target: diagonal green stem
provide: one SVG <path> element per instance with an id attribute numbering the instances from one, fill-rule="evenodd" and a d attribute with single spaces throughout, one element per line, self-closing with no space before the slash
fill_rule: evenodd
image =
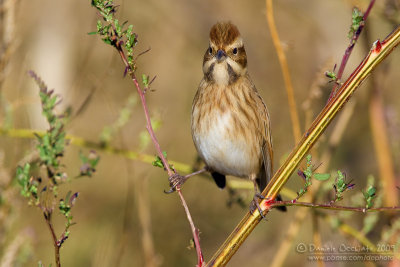
<path id="1" fill-rule="evenodd" d="M 264 214 L 269 211 L 271 199 L 275 198 L 287 181 L 305 155 L 316 142 L 339 111 L 346 103 L 354 92 L 383 59 L 385 59 L 400 42 L 400 26 L 382 42 L 376 41 L 368 54 L 340 89 L 333 99 L 331 99 L 315 120 L 307 132 L 304 134 L 302 139 L 273 177 L 265 189 L 262 194 L 267 197 L 259 204 L 265 209 Z M 224 266 L 236 252 L 260 221 L 261 217 L 260 213 L 256 210 L 253 214 L 247 213 L 242 220 L 212 258 L 207 266 Z"/>

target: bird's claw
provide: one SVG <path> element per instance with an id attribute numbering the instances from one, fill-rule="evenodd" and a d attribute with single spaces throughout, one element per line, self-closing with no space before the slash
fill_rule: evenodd
<path id="1" fill-rule="evenodd" d="M 168 191 L 164 190 L 164 193 L 168 194 L 172 193 L 181 187 L 186 180 L 186 177 L 182 176 L 178 174 L 174 174 L 168 178 L 170 184 L 170 188 Z"/>
<path id="2" fill-rule="evenodd" d="M 252 201 L 250 205 L 250 213 L 253 214 L 253 212 L 257 209 L 259 212 L 262 218 L 263 219 L 267 220 L 259 203 L 259 199 L 265 199 L 265 197 L 259 193 L 256 193 L 254 196 Z"/>
<path id="3" fill-rule="evenodd" d="M 260 200 L 265 199 L 265 195 L 264 197 L 261 193 L 255 193 L 254 198 L 255 199 L 262 199 Z"/>

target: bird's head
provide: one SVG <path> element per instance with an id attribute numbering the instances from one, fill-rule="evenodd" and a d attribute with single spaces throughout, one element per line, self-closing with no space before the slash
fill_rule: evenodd
<path id="1" fill-rule="evenodd" d="M 242 39 L 236 26 L 229 22 L 219 22 L 213 26 L 210 31 L 209 42 L 209 46 L 204 56 L 203 65 L 203 70 L 205 77 L 208 81 L 223 85 L 228 85 L 236 82 L 241 76 L 246 74 L 247 70 L 247 58 Z"/>

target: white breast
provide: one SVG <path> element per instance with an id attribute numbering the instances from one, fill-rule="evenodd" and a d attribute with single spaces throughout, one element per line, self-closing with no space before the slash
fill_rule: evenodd
<path id="1" fill-rule="evenodd" d="M 258 172 L 260 163 L 257 161 L 258 155 L 252 155 L 252 150 L 247 143 L 244 137 L 233 134 L 233 121 L 230 112 L 221 113 L 214 111 L 216 116 L 207 116 L 206 120 L 212 117 L 214 120 L 208 122 L 210 126 L 207 130 L 202 127 L 205 130 L 193 135 L 194 142 L 201 156 L 208 166 L 214 170 L 223 174 L 236 176 L 239 177 L 247 177 L 255 172 Z"/>

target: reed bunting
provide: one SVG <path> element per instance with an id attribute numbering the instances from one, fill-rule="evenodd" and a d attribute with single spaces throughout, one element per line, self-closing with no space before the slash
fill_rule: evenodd
<path id="1" fill-rule="evenodd" d="M 269 113 L 265 103 L 251 80 L 247 70 L 247 57 L 242 38 L 236 26 L 229 22 L 219 22 L 211 28 L 209 38 L 209 46 L 205 53 L 203 61 L 203 70 L 204 76 L 199 86 L 192 105 L 191 126 L 193 141 L 200 156 L 204 161 L 218 187 L 224 188 L 226 184 L 226 175 L 230 175 L 248 179 L 253 182 L 255 191 L 254 202 L 258 206 L 258 201 L 261 196 L 259 192 L 264 189 L 272 174 L 272 164 L 273 156 L 270 121 Z"/>

